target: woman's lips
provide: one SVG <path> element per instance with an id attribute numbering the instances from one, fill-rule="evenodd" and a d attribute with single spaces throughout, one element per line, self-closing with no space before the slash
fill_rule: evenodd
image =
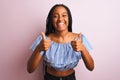
<path id="1" fill-rule="evenodd" d="M 61 27 L 62 26 L 65 24 L 62 22 L 58 23 L 57 25 Z"/>

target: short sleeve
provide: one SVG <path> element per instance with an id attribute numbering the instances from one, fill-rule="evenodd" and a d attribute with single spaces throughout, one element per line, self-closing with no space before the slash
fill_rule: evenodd
<path id="1" fill-rule="evenodd" d="M 42 35 L 38 36 L 36 40 L 34 42 L 31 47 L 31 50 L 34 51 L 37 46 L 41 41 L 42 40 L 42 36 L 40 36 Z M 44 53 L 44 51 L 41 51 L 41 55 L 45 54 Z"/>
<path id="2" fill-rule="evenodd" d="M 88 51 L 92 50 L 92 46 L 91 45 L 83 34 L 82 35 L 82 42 Z"/>

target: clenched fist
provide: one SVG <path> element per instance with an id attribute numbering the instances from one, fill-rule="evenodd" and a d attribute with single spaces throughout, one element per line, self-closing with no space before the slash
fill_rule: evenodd
<path id="1" fill-rule="evenodd" d="M 78 40 L 75 40 L 71 41 L 71 43 L 73 50 L 79 52 L 77 51 L 82 51 L 84 47 L 82 43 L 82 36 L 81 38 L 82 34 L 80 33 L 79 32 L 77 39 Z"/>
<path id="2" fill-rule="evenodd" d="M 42 39 L 39 45 L 40 52 L 41 51 L 45 51 L 49 49 L 51 42 L 51 40 L 50 39 L 46 39 L 45 35 L 42 31 L 41 35 L 42 33 Z"/>

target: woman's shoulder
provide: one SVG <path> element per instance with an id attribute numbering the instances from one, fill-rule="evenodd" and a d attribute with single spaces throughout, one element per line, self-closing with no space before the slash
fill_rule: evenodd
<path id="1" fill-rule="evenodd" d="M 75 37 L 79 37 L 78 36 L 83 34 L 81 32 L 77 33 L 75 33 L 71 32 L 71 35 Z"/>

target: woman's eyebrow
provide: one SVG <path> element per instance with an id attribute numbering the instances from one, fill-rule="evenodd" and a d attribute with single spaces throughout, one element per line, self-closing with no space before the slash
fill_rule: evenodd
<path id="1" fill-rule="evenodd" d="M 58 13 L 53 13 L 53 15 L 60 14 Z M 67 14 L 67 12 L 63 12 L 62 14 Z"/>

